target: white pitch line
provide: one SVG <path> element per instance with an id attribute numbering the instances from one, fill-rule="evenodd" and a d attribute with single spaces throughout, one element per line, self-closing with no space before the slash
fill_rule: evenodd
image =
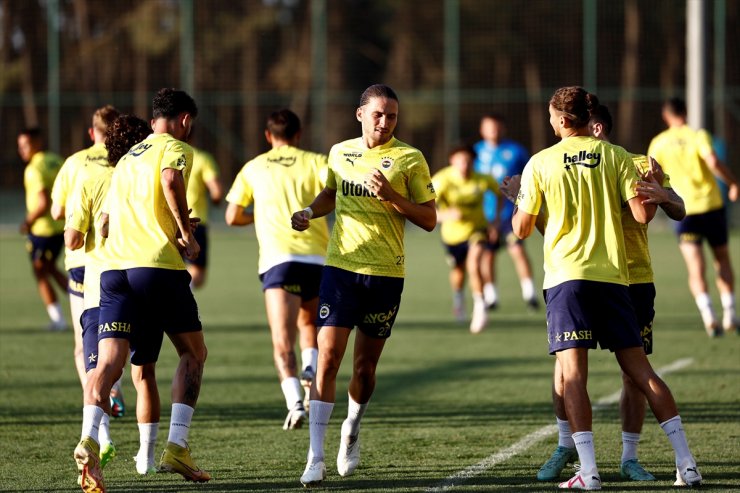
<path id="1" fill-rule="evenodd" d="M 524 437 L 514 444 L 508 447 L 496 452 L 477 463 L 448 477 L 435 486 L 428 488 L 427 492 L 434 492 L 447 491 L 462 484 L 468 479 L 481 474 L 487 470 L 525 451 L 537 443 L 551 435 L 557 433 L 558 429 L 556 425 L 549 425 L 540 428 Z M 693 358 L 682 358 L 655 371 L 662 376 L 683 369 L 693 363 Z M 621 390 L 600 399 L 592 406 L 594 411 L 602 410 L 618 402 L 621 394 Z"/>

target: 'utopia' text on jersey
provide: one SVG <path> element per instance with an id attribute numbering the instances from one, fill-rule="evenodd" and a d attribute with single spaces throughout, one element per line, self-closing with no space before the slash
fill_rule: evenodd
<path id="1" fill-rule="evenodd" d="M 364 185 L 350 181 L 342 180 L 342 195 L 347 196 L 368 197 L 377 198 L 376 194 L 369 191 Z"/>
<path id="2" fill-rule="evenodd" d="M 582 150 L 576 155 L 569 156 L 566 152 L 562 160 L 565 165 L 565 169 L 570 169 L 570 165 L 584 166 L 590 168 L 595 168 L 600 164 L 601 158 L 601 153 L 592 153 Z"/>

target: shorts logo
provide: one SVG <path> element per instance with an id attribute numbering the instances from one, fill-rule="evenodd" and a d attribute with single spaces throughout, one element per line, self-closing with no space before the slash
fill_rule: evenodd
<path id="1" fill-rule="evenodd" d="M 131 324 L 124 322 L 110 322 L 110 323 L 99 324 L 98 334 L 101 334 L 105 332 L 116 332 L 131 333 Z"/>
<path id="2" fill-rule="evenodd" d="M 282 289 L 283 289 L 289 293 L 296 294 L 301 294 L 301 286 L 300 284 L 296 284 L 288 285 L 284 284 L 283 286 L 282 284 Z"/>
<path id="3" fill-rule="evenodd" d="M 318 314 L 321 319 L 325 319 L 329 316 L 330 312 L 330 305 L 325 303 L 320 306 Z"/>
<path id="4" fill-rule="evenodd" d="M 380 162 L 382 168 L 387 170 L 388 169 L 393 165 L 393 159 L 386 157 L 384 158 L 382 158 L 381 163 Z"/>
<path id="5" fill-rule="evenodd" d="M 569 331 L 557 334 L 556 337 L 557 341 L 560 342 L 560 338 L 562 335 L 562 342 L 568 341 L 587 340 L 592 340 L 592 330 L 580 330 L 578 331 Z"/>
<path id="6" fill-rule="evenodd" d="M 392 319 L 395 315 L 398 309 L 398 304 L 386 313 L 385 312 L 370 314 L 366 314 L 363 320 L 363 324 L 371 324 L 384 323 Z"/>

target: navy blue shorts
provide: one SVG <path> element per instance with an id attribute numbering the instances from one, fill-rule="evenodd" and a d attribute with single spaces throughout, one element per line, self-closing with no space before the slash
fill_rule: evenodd
<path id="1" fill-rule="evenodd" d="M 653 346 L 653 333 L 652 329 L 655 313 L 654 306 L 654 302 L 656 294 L 655 285 L 652 283 L 642 283 L 640 284 L 633 284 L 629 286 L 629 291 L 632 304 L 634 309 L 641 335 L 644 349 L 646 354 L 652 354 Z"/>
<path id="2" fill-rule="evenodd" d="M 311 264 L 299 262 L 286 262 L 272 267 L 258 277 L 263 282 L 263 291 L 270 288 L 279 288 L 301 297 L 302 301 L 307 301 L 318 297 L 323 265 Z"/>
<path id="3" fill-rule="evenodd" d="M 100 318 L 98 329 L 98 338 L 102 339 L 107 337 L 122 338 L 129 340 L 132 352 L 131 363 L 137 365 L 152 363 L 157 361 L 164 333 L 172 334 L 202 331 L 197 305 L 189 286 L 191 278 L 187 271 L 155 268 L 134 268 L 125 270 L 115 270 L 103 272 L 101 278 Z"/>
<path id="4" fill-rule="evenodd" d="M 82 329 L 83 352 L 85 360 L 85 367 L 87 372 L 97 367 L 98 349 L 98 330 L 100 310 L 98 306 L 94 308 L 86 309 L 82 314 L 80 318 Z"/>
<path id="5" fill-rule="evenodd" d="M 726 209 L 723 207 L 719 209 L 700 214 L 686 215 L 684 219 L 678 222 L 677 228 L 677 232 L 680 242 L 687 242 L 700 244 L 705 237 L 711 247 L 725 246 L 728 242 L 728 226 L 726 216 Z"/>
<path id="6" fill-rule="evenodd" d="M 44 260 L 55 261 L 58 257 L 64 244 L 63 234 L 54 235 L 48 237 L 29 234 L 27 237 L 26 247 L 32 262 L 43 258 Z"/>
<path id="7" fill-rule="evenodd" d="M 547 323 L 549 350 L 550 354 L 570 348 L 584 348 L 595 349 L 599 345 L 602 349 L 617 350 L 632 347 L 644 347 L 637 319 L 631 301 L 628 287 L 612 283 L 581 280 L 573 280 L 564 282 L 546 290 L 545 295 L 547 310 Z"/>
<path id="8" fill-rule="evenodd" d="M 207 263 L 207 252 L 208 248 L 207 227 L 206 225 L 198 224 L 193 234 L 200 248 L 199 256 L 194 260 L 183 258 L 186 263 L 203 267 L 206 267 Z"/>
<path id="9" fill-rule="evenodd" d="M 79 267 L 68 270 L 68 286 L 67 290 L 69 294 L 80 297 L 84 297 L 84 286 L 85 266 Z"/>
<path id="10" fill-rule="evenodd" d="M 319 309 L 316 327 L 330 326 L 343 327 L 352 329 L 356 326 L 365 334 L 371 337 L 384 339 L 389 337 L 399 309 L 404 278 L 364 275 L 329 266 L 323 266 L 319 297 Z"/>
<path id="11" fill-rule="evenodd" d="M 444 244 L 447 254 L 446 256 L 448 264 L 451 268 L 465 266 L 467 257 L 469 250 L 469 244 L 467 241 L 465 242 L 453 245 L 448 244 Z"/>

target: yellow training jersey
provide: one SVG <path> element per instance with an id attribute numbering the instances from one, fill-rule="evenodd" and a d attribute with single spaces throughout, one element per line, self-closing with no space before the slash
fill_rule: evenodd
<path id="1" fill-rule="evenodd" d="M 192 211 L 189 216 L 201 218 L 200 224 L 204 225 L 208 223 L 209 203 L 209 192 L 205 184 L 218 178 L 219 174 L 219 168 L 214 158 L 211 154 L 193 147 L 193 164 L 187 191 L 187 202 Z"/>
<path id="2" fill-rule="evenodd" d="M 143 267 L 183 270 L 185 266 L 177 246 L 176 235 L 180 231 L 164 196 L 161 180 L 162 171 L 169 168 L 182 171 L 187 186 L 192 163 L 192 148 L 187 144 L 178 140 L 166 133 L 149 135 L 145 140 L 134 146 L 119 161 L 115 169 L 104 207 L 104 211 L 109 213 L 109 234 L 105 249 L 108 268 L 118 270 Z"/>
<path id="3" fill-rule="evenodd" d="M 247 162 L 237 176 L 226 198 L 228 202 L 244 207 L 254 204 L 254 223 L 260 251 L 258 270 L 260 274 L 281 263 L 293 261 L 323 265 L 325 259 L 329 234 L 326 219 L 321 217 L 311 221 L 308 231 L 299 232 L 292 229 L 289 220 L 292 214 L 308 205 L 324 189 L 327 167 L 327 159 L 325 155 L 302 150 L 296 147 L 285 145 L 273 149 Z"/>
<path id="4" fill-rule="evenodd" d="M 82 184 L 90 177 L 99 175 L 109 169 L 108 154 L 104 143 L 96 143 L 90 147 L 80 151 L 67 158 L 60 170 L 55 180 L 51 195 L 52 203 L 63 205 L 68 218 L 76 203 L 79 199 L 79 195 Z M 65 249 L 65 269 L 69 270 L 73 268 L 85 266 L 85 255 L 83 249 L 73 250 Z"/>
<path id="5" fill-rule="evenodd" d="M 427 162 L 420 151 L 394 138 L 385 144 L 371 149 L 367 148 L 360 137 L 334 145 L 330 151 L 327 187 L 336 190 L 336 218 L 327 254 L 327 265 L 361 274 L 394 277 L 404 277 L 404 237 L 405 217 L 388 202 L 379 200 L 363 186 L 364 176 L 376 168 L 382 172 L 395 191 L 418 205 L 436 198 Z"/>
<path id="6" fill-rule="evenodd" d="M 26 208 L 28 212 L 36 209 L 39 204 L 39 193 L 44 191 L 50 193 L 63 161 L 61 157 L 51 152 L 43 151 L 34 154 L 24 170 L 24 183 L 26 203 Z M 51 218 L 50 205 L 46 212 L 31 225 L 30 232 L 33 236 L 48 237 L 62 233 L 64 228 L 64 221 L 56 221 Z"/>
<path id="7" fill-rule="evenodd" d="M 713 175 L 702 157 L 712 153 L 712 144 L 710 135 L 704 130 L 695 131 L 685 124 L 681 127 L 669 128 L 658 135 L 651 141 L 647 154 L 654 157 L 671 177 L 674 189 L 684 201 L 687 214 L 700 214 L 721 208 L 723 203 L 719 188 Z"/>
<path id="8" fill-rule="evenodd" d="M 468 241 L 475 233 L 487 230 L 488 224 L 484 214 L 483 203 L 485 192 L 490 191 L 499 196 L 499 187 L 497 182 L 491 175 L 472 172 L 470 177 L 465 178 L 453 166 L 447 166 L 435 174 L 432 179 L 437 196 L 437 205 L 440 210 L 455 208 L 461 213 L 458 219 L 444 221 L 441 226 L 441 236 L 444 243 L 450 245 L 455 245 Z"/>
<path id="9" fill-rule="evenodd" d="M 626 251 L 629 276 L 629 284 L 651 283 L 654 281 L 648 242 L 648 225 L 636 222 L 628 204 L 623 204 L 621 218 Z M 632 158 L 637 172 L 641 175 L 649 170 L 649 165 L 646 156 L 633 154 Z M 671 188 L 670 179 L 666 173 L 662 184 L 663 188 Z"/>
<path id="10" fill-rule="evenodd" d="M 95 176 L 90 177 L 82 183 L 79 193 L 79 198 L 74 205 L 73 209 L 68 213 L 66 227 L 71 228 L 85 234 L 85 244 L 84 249 L 80 249 L 85 256 L 85 276 L 84 309 L 99 307 L 100 295 L 100 276 L 105 260 L 105 247 L 106 239 L 101 236 L 99 229 L 104 201 L 109 189 L 114 168 L 109 166 Z"/>
<path id="11" fill-rule="evenodd" d="M 627 262 L 620 216 L 622 203 L 636 196 L 635 188 L 638 177 L 630 155 L 623 148 L 589 137 L 577 137 L 565 138 L 559 143 L 534 155 L 523 172 L 517 205 L 521 211 L 537 216 L 544 201 L 548 215 L 544 236 L 544 288 L 546 289 L 570 280 L 588 280 L 628 285 Z"/>

